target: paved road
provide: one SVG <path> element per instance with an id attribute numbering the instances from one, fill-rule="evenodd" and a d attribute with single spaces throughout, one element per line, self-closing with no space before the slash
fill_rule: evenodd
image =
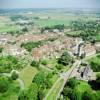
<path id="1" fill-rule="evenodd" d="M 62 73 L 62 75 L 60 75 L 59 79 L 58 79 L 49 91 L 45 98 L 42 100 L 47 100 L 47 99 L 50 95 L 52 93 L 55 91 L 55 88 L 59 82 L 63 79 L 64 79 L 64 82 L 61 87 L 59 91 L 58 92 L 56 99 L 57 100 L 57 99 L 60 95 L 60 94 L 63 90 L 64 87 L 66 83 L 69 78 L 69 77 L 73 77 L 74 75 L 73 71 L 77 69 L 75 68 L 79 66 L 81 62 L 77 60 L 73 65 L 66 73 Z"/>

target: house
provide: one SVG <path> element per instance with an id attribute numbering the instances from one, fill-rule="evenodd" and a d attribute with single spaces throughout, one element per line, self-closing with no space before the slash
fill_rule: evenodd
<path id="1" fill-rule="evenodd" d="M 94 45 L 97 52 L 100 52 L 100 42 L 96 42 L 95 45 Z"/>
<path id="2" fill-rule="evenodd" d="M 85 43 L 83 50 L 86 56 L 90 56 L 94 54 L 96 54 L 96 50 L 94 46 L 89 43 L 87 43 L 86 45 Z"/>
<path id="3" fill-rule="evenodd" d="M 14 42 L 15 41 L 15 37 L 10 34 L 1 34 L 0 37 L 0 45 L 4 45 L 8 43 L 9 42 Z"/>
<path id="4" fill-rule="evenodd" d="M 18 41 L 16 42 L 20 42 L 20 44 L 24 42 L 24 43 L 27 42 L 34 42 L 43 40 L 47 39 L 51 37 L 54 37 L 54 35 L 50 34 L 38 34 L 40 35 L 36 34 L 38 35 L 32 34 L 29 33 L 28 35 L 28 33 L 23 35 L 18 36 L 16 40 Z"/>
<path id="5" fill-rule="evenodd" d="M 4 47 L 3 54 L 4 55 L 11 55 L 15 56 L 24 55 L 26 52 L 27 54 L 26 50 L 16 45 L 12 45 L 8 44 Z"/>
<path id="6" fill-rule="evenodd" d="M 93 71 L 88 64 L 85 66 L 80 66 L 77 71 L 77 75 L 76 78 L 80 80 L 88 81 L 91 80 L 95 80 L 96 78 L 95 72 L 94 74 Z"/>
<path id="7" fill-rule="evenodd" d="M 69 48 L 69 50 L 72 45 L 71 43 L 72 41 L 71 40 L 73 39 L 66 37 L 61 37 L 61 38 L 56 40 L 52 42 L 50 42 L 38 48 L 33 49 L 32 51 L 32 55 L 35 60 L 38 60 L 44 58 L 42 59 L 54 57 L 58 58 L 61 53 L 62 55 L 62 53 L 64 50 Z"/>
<path id="8" fill-rule="evenodd" d="M 80 49 L 81 45 L 85 42 L 80 38 L 75 38 L 73 42 L 72 48 L 72 52 L 73 54 L 78 56 L 80 53 Z"/>
<path id="9" fill-rule="evenodd" d="M 57 57 L 57 53 L 58 55 L 62 48 L 62 45 L 60 45 L 60 41 L 56 40 L 54 42 L 50 42 L 38 48 L 33 49 L 32 52 L 33 57 L 36 61 L 37 60 L 44 58 L 43 59 L 52 57 L 53 56 Z"/>

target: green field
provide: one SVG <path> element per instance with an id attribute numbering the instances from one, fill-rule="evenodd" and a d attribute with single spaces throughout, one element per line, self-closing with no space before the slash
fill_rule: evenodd
<path id="1" fill-rule="evenodd" d="M 39 71 L 34 67 L 27 66 L 29 67 L 25 67 L 20 73 L 20 77 L 24 82 L 26 89 L 29 85 L 30 87 L 30 83 L 31 84 L 34 77 L 37 73 Z"/>
<path id="2" fill-rule="evenodd" d="M 5 25 L 1 26 L 0 24 L 0 32 L 11 32 L 19 30 L 19 27 L 14 25 L 15 26 Z"/>

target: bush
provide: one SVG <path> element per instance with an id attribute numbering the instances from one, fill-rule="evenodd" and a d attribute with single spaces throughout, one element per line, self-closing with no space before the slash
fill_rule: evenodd
<path id="1" fill-rule="evenodd" d="M 47 61 L 46 60 L 42 60 L 41 62 L 42 63 L 40 64 L 47 65 Z"/>
<path id="2" fill-rule="evenodd" d="M 18 100 L 28 100 L 28 98 L 27 91 L 23 90 L 25 91 L 21 91 L 18 97 Z"/>
<path id="3" fill-rule="evenodd" d="M 68 65 L 72 63 L 73 63 L 73 59 L 69 54 L 68 52 L 64 52 L 58 60 L 58 63 L 66 66 L 67 65 Z"/>
<path id="4" fill-rule="evenodd" d="M 19 69 L 23 68 L 23 64 L 20 62 L 19 61 L 16 57 L 12 56 L 7 56 L 3 57 L 4 56 L 0 57 L 0 66 L 3 66 L 1 67 L 0 68 L 0 73 L 7 73 L 12 71 L 12 69 Z"/>
<path id="5" fill-rule="evenodd" d="M 92 68 L 94 72 L 99 72 L 100 70 L 100 66 L 99 62 L 92 61 L 90 62 L 91 68 Z"/>
<path id="6" fill-rule="evenodd" d="M 9 80 L 9 79 L 5 77 L 1 77 L 0 75 L 0 93 L 3 93 L 7 91 L 9 87 L 9 83 L 10 85 Z"/>
<path id="7" fill-rule="evenodd" d="M 17 74 L 14 70 L 11 75 L 11 79 L 14 80 L 15 80 L 19 77 L 18 74 L 18 72 Z"/>
<path id="8" fill-rule="evenodd" d="M 42 87 L 42 89 L 46 88 L 50 88 L 52 83 L 51 82 L 49 77 L 46 77 L 49 75 L 47 75 L 43 72 L 39 72 L 41 73 L 36 74 L 32 82 L 37 84 L 38 88 L 41 89 Z"/>
<path id="9" fill-rule="evenodd" d="M 29 100 L 37 100 L 38 98 L 38 91 L 39 93 L 38 87 L 36 83 L 32 83 L 29 88 L 28 91 L 27 90 Z"/>
<path id="10" fill-rule="evenodd" d="M 82 96 L 82 100 L 97 100 L 93 93 L 90 92 L 92 91 L 88 91 L 84 92 Z"/>
<path id="11" fill-rule="evenodd" d="M 25 27 L 21 30 L 24 32 L 28 32 L 28 28 L 26 27 Z"/>
<path id="12" fill-rule="evenodd" d="M 31 66 L 34 67 L 39 68 L 39 62 L 38 62 L 34 60 L 31 62 Z"/>
<path id="13" fill-rule="evenodd" d="M 0 47 L 0 53 L 2 53 L 3 49 L 4 48 Z"/>
<path id="14" fill-rule="evenodd" d="M 59 70 L 61 70 L 64 66 L 61 64 L 57 64 L 55 67 Z"/>
<path id="15" fill-rule="evenodd" d="M 80 83 L 74 78 L 72 78 L 68 80 L 67 85 L 73 89 Z"/>

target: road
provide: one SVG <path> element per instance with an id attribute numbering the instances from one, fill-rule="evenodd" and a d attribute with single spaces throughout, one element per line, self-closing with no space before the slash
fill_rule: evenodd
<path id="1" fill-rule="evenodd" d="M 47 100 L 48 97 L 49 99 L 50 94 L 52 94 L 55 90 L 55 88 L 60 81 L 62 81 L 63 78 L 64 80 L 64 82 L 61 87 L 59 91 L 58 92 L 57 97 L 56 95 L 55 100 L 57 100 L 57 99 L 60 95 L 63 90 L 64 87 L 67 81 L 70 77 L 74 77 L 76 68 L 80 65 L 81 61 L 77 60 L 73 65 L 66 73 L 62 73 L 58 79 L 49 91 L 48 93 L 43 100 Z M 74 73 L 73 74 L 73 72 L 74 72 Z"/>

